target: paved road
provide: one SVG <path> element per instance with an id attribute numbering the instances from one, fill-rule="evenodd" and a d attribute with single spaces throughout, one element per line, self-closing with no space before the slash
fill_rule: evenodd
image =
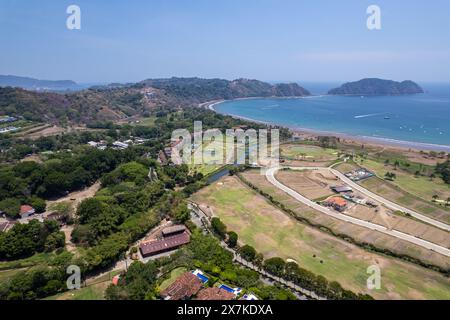
<path id="1" fill-rule="evenodd" d="M 221 241 L 220 244 L 223 248 L 229 251 L 233 254 L 233 260 L 238 263 L 259 273 L 262 277 L 263 282 L 268 284 L 272 284 L 275 282 L 285 285 L 294 290 L 294 294 L 301 300 L 305 300 L 309 297 L 318 300 L 327 300 L 323 297 L 321 297 L 314 292 L 303 288 L 299 286 L 294 283 L 272 275 L 248 261 L 239 256 L 234 249 L 228 247 L 228 245 L 223 241 Z M 204 222 L 209 223 L 209 219 L 207 215 L 203 212 L 195 202 L 188 203 L 191 210 L 191 217 L 193 214 L 197 218 L 192 220 L 199 228 L 204 229 L 208 233 L 211 231 L 207 228 L 211 226 L 205 226 Z"/>
<path id="2" fill-rule="evenodd" d="M 417 219 L 434 226 L 447 231 L 450 231 L 450 226 L 444 223 L 423 215 L 407 208 L 392 202 L 366 189 L 348 178 L 343 174 L 335 169 L 329 168 L 330 171 L 339 178 L 354 189 L 377 201 L 382 203 L 390 209 L 395 210 L 401 211 L 406 213 Z"/>
<path id="3" fill-rule="evenodd" d="M 334 218 L 360 226 L 392 236 L 409 242 L 450 257 L 450 251 L 449 249 L 430 242 L 413 236 L 396 230 L 390 230 L 383 226 L 362 220 L 336 212 L 316 203 L 301 195 L 292 189 L 282 184 L 275 177 L 275 173 L 281 168 L 271 168 L 266 171 L 266 177 L 268 181 L 297 200 L 316 210 L 328 215 Z M 302 168 L 292 167 L 297 170 L 302 169 L 320 169 L 318 168 Z"/>

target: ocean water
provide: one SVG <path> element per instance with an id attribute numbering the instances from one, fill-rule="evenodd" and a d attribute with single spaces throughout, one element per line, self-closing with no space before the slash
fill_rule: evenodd
<path id="1" fill-rule="evenodd" d="M 439 145 L 441 150 L 450 150 L 450 84 L 421 84 L 426 93 L 422 94 L 399 96 L 332 96 L 316 94 L 322 90 L 306 88 L 317 95 L 311 97 L 279 99 L 274 98 L 260 99 L 251 99 L 227 101 L 215 106 L 215 110 L 221 113 L 277 124 L 293 128 L 302 128 L 320 131 L 340 133 L 352 136 L 369 137 L 374 140 L 397 141 Z"/>

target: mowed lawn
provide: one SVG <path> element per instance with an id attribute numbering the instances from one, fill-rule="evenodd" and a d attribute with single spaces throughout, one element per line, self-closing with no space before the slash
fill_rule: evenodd
<path id="1" fill-rule="evenodd" d="M 187 272 L 187 269 L 183 267 L 178 267 L 180 268 L 176 268 L 171 271 L 169 276 L 167 279 L 163 280 L 159 286 L 159 289 L 162 291 L 169 287 L 177 278 L 186 272 Z"/>
<path id="2" fill-rule="evenodd" d="M 286 259 L 290 258 L 298 262 L 300 266 L 313 272 L 324 276 L 328 279 L 337 281 L 347 288 L 357 292 L 367 292 L 376 298 L 395 299 L 450 299 L 450 281 L 440 274 L 393 258 L 368 252 L 358 247 L 313 228 L 300 223 L 274 207 L 262 197 L 246 186 L 237 177 L 226 177 L 193 195 L 192 200 L 200 204 L 209 205 L 213 210 L 214 214 L 220 217 L 230 230 L 237 231 L 241 243 L 249 244 L 253 246 L 266 257 L 279 256 Z M 378 264 L 382 271 L 382 289 L 375 291 L 366 290 L 367 267 L 373 264 Z"/>
<path id="3" fill-rule="evenodd" d="M 328 161 L 337 159 L 338 150 L 333 149 L 323 148 L 316 146 L 305 145 L 297 144 L 286 144 L 280 146 L 281 155 L 285 157 L 290 159 L 303 160 Z"/>

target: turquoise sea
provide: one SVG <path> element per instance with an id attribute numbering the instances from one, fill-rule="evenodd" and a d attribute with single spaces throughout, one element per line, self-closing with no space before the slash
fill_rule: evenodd
<path id="1" fill-rule="evenodd" d="M 370 140 L 383 141 L 394 144 L 407 145 L 425 149 L 450 150 L 450 84 L 434 84 L 422 85 L 426 93 L 422 94 L 399 96 L 329 96 L 320 94 L 325 86 L 319 84 L 313 88 L 305 87 L 315 94 L 311 97 L 279 99 L 275 98 L 259 99 L 248 99 L 227 101 L 213 107 L 217 112 L 260 121 L 286 126 L 291 128 L 308 129 L 319 131 L 339 133 L 351 136 L 359 136 Z"/>

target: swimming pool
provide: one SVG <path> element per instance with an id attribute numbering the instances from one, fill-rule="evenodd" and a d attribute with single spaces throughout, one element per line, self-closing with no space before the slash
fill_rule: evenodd
<path id="1" fill-rule="evenodd" d="M 202 282 L 203 283 L 209 282 L 208 281 L 209 279 L 205 276 L 199 273 L 196 274 L 196 275 Z"/>
<path id="2" fill-rule="evenodd" d="M 222 284 L 218 287 L 232 293 L 235 293 L 235 290 L 223 284 Z"/>
<path id="3" fill-rule="evenodd" d="M 197 269 L 191 272 L 198 277 L 201 281 L 203 283 L 204 283 L 208 282 L 209 278 L 204 275 L 203 274 L 199 269 Z"/>

